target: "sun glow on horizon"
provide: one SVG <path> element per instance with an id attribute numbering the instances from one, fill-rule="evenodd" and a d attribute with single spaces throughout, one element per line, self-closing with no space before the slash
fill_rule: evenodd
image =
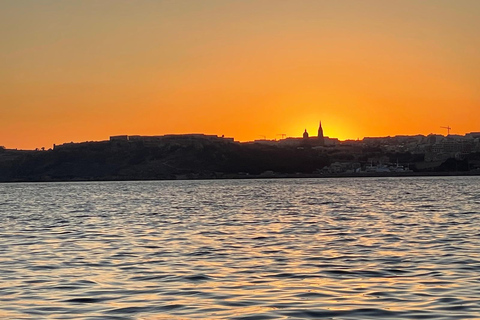
<path id="1" fill-rule="evenodd" d="M 250 141 L 264 137 L 273 140 L 288 137 L 301 137 L 305 127 L 311 136 L 317 136 L 318 121 L 322 121 L 325 136 L 344 140 L 364 137 L 444 133 L 440 126 L 451 125 L 452 133 L 463 134 L 480 130 L 480 65 L 477 60 L 480 47 L 476 30 L 480 29 L 480 2 L 471 0 L 455 1 L 388 1 L 376 0 L 335 2 L 326 0 L 270 3 L 250 0 L 231 2 L 215 0 L 175 2 L 161 1 L 120 2 L 108 0 L 98 3 L 77 0 L 45 3 L 17 0 L 0 3 L 0 29 L 3 34 L 0 53 L 0 147 L 32 149 L 73 141 L 104 140 L 115 134 L 157 135 L 191 133 L 226 135 L 240 141 Z"/>

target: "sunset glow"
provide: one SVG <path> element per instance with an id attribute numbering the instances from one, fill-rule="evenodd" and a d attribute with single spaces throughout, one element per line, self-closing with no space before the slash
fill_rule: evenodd
<path id="1" fill-rule="evenodd" d="M 72 141 L 105 140 L 111 135 L 124 134 L 157 135 L 175 133 L 199 133 L 223 135 L 243 141 L 265 138 L 278 140 L 282 134 L 299 137 L 305 128 L 314 136 L 321 119 L 326 136 L 345 139 L 406 134 L 447 133 L 440 127 L 449 125 L 455 135 L 480 130 L 480 44 L 477 33 L 480 28 L 480 2 L 475 0 L 447 1 L 372 0 L 360 1 L 228 1 L 221 0 L 192 1 L 49 1 L 4 0 L 0 2 L 0 144 L 8 148 L 34 149 Z"/>

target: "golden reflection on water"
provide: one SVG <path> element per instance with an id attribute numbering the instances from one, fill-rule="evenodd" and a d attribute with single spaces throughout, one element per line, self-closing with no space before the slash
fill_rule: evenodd
<path id="1" fill-rule="evenodd" d="M 80 204 L 92 201 L 92 192 L 99 196 L 101 203 L 90 203 L 91 211 L 79 212 L 70 205 L 57 212 L 42 209 L 42 199 L 33 185 L 26 185 L 10 199 L 23 199 L 21 205 L 13 203 L 1 229 L 0 246 L 0 317 L 17 319 L 37 317 L 51 319 L 73 312 L 80 316 L 101 318 L 109 316 L 131 319 L 228 319 L 246 316 L 262 318 L 356 318 L 374 319 L 428 317 L 441 317 L 452 304 L 459 317 L 470 318 L 480 312 L 478 307 L 480 255 L 477 213 L 465 214 L 458 193 L 472 192 L 471 202 L 480 196 L 467 182 L 463 190 L 457 186 L 445 187 L 449 180 L 417 180 L 418 186 L 412 187 L 411 180 L 334 180 L 315 180 L 236 181 L 102 184 L 100 192 L 92 185 L 66 184 L 52 189 L 49 201 L 62 202 L 66 192 Z M 440 203 L 427 188 L 440 182 L 450 201 Z M 262 185 L 262 197 L 257 196 L 258 184 Z M 15 189 L 2 189 L 5 194 Z M 472 203 L 465 203 L 471 211 Z"/>

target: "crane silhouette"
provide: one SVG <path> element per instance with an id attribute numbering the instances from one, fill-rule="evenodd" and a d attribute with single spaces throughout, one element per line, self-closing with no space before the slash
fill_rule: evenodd
<path id="1" fill-rule="evenodd" d="M 444 127 L 446 126 L 441 126 L 441 128 L 447 129 L 447 135 L 451 135 L 450 134 L 451 127 L 448 126 Z"/>

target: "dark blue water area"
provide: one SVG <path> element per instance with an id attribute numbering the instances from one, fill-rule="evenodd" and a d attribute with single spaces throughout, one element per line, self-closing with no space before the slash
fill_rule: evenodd
<path id="1" fill-rule="evenodd" d="M 39 183 L 0 184 L 0 319 L 244 319 L 480 319 L 480 178 L 474 177 L 404 178 L 288 179 L 251 180 L 115 182 Z"/>

